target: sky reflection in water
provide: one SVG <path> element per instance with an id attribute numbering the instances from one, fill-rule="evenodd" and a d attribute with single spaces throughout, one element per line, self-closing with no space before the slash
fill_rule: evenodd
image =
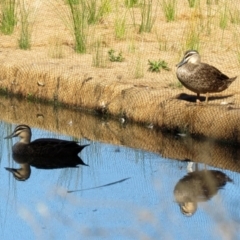
<path id="1" fill-rule="evenodd" d="M 31 168 L 31 175 L 29 179 L 23 182 L 16 181 L 10 173 L 4 167 L 20 167 L 11 159 L 11 147 L 18 139 L 10 140 L 1 139 L 1 161 L 0 176 L 1 188 L 0 225 L 1 239 L 26 239 L 134 239 L 240 239 L 240 231 L 239 227 L 240 217 L 240 178 L 239 174 L 225 170 L 220 170 L 233 180 L 208 201 L 200 203 L 196 212 L 192 217 L 186 217 L 181 213 L 178 205 L 175 201 L 173 192 L 176 185 L 187 173 L 187 163 L 162 158 L 156 154 L 129 148 L 84 140 L 80 140 L 81 144 L 90 143 L 90 146 L 85 148 L 80 155 L 82 159 L 88 166 L 79 166 L 79 168 L 71 168 L 51 170 L 46 170 Z M 32 140 L 44 137 L 54 137 L 69 140 L 73 139 L 68 136 L 63 136 L 38 129 L 32 129 L 33 136 Z M 6 136 L 16 127 L 1 121 L 0 130 L 2 136 Z M 204 169 L 203 164 L 198 167 Z"/>

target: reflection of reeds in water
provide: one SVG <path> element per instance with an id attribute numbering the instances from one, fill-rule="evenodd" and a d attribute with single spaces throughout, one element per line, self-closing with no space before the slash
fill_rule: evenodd
<path id="1" fill-rule="evenodd" d="M 113 239 L 116 232 L 116 225 L 121 230 L 118 235 L 123 238 L 140 239 L 143 235 L 151 239 L 153 230 L 155 239 L 168 239 L 171 226 L 176 230 L 176 226 L 183 226 L 181 215 L 173 198 L 174 185 L 186 174 L 186 163 L 168 160 L 163 160 L 160 156 L 153 154 L 106 144 L 94 143 L 81 154 L 82 158 L 91 166 L 82 168 L 51 171 L 36 170 L 32 184 L 19 184 L 15 186 L 15 196 L 12 190 L 8 194 L 13 197 L 17 209 L 12 213 L 14 218 L 16 213 L 23 219 L 38 236 L 43 235 L 43 239 L 47 238 L 50 229 L 51 237 L 58 239 L 58 233 L 63 234 L 62 231 L 71 232 L 71 238 L 87 238 L 96 234 L 96 239 L 107 234 Z M 26 116 L 26 112 L 22 112 L 26 120 L 34 122 L 35 113 L 33 109 L 44 112 L 49 121 L 45 121 L 46 126 L 53 125 L 55 131 L 61 130 L 67 135 L 72 132 L 79 137 L 95 138 L 96 136 L 104 142 L 109 142 L 110 137 L 118 139 L 118 144 L 125 144 L 129 146 L 138 142 L 138 148 L 142 148 L 140 144 L 148 144 L 158 148 L 158 151 L 169 153 L 174 151 L 185 152 L 193 147 L 193 154 L 198 155 L 196 143 L 194 139 L 183 138 L 179 139 L 176 135 L 164 135 L 159 132 L 151 131 L 136 125 L 127 125 L 123 127 L 117 122 L 110 120 L 105 122 L 96 118 L 92 115 L 87 116 L 65 109 L 57 111 L 51 107 L 51 112 L 47 111 L 47 107 L 42 104 L 41 108 L 28 104 L 31 108 L 20 103 L 19 108 L 26 107 L 32 112 L 31 118 Z M 229 221 L 225 201 L 216 202 L 215 196 L 209 204 L 214 204 L 214 208 L 207 209 L 208 204 L 200 206 L 207 211 L 201 211 L 202 221 L 197 218 L 190 219 L 200 228 L 206 226 L 205 218 L 213 217 L 217 236 L 221 233 L 222 222 Z M 34 137 L 56 137 L 53 133 L 45 133 L 38 129 L 34 129 Z M 234 234 L 236 227 L 227 223 L 224 234 Z M 213 158 L 215 154 L 208 154 L 201 144 L 202 154 Z M 12 202 L 8 200 L 8 220 L 12 207 Z M 65 123 L 70 117 L 74 120 L 71 127 Z M 55 111 L 55 123 L 48 118 L 52 116 L 52 111 Z M 209 149 L 214 149 L 214 153 L 219 150 L 209 144 Z M 216 217 L 219 212 L 223 213 L 225 211 L 221 218 Z M 68 193 L 67 190 L 80 190 L 76 192 Z M 47 224 L 48 228 L 42 228 L 42 223 Z M 195 234 L 195 229 L 187 235 Z M 25 191 L 32 192 L 31 197 Z M 154 180 L 156 187 L 151 184 Z M 2 101 L 5 107 L 7 102 Z M 18 117 L 15 111 L 14 117 Z M 213 220 L 209 219 L 210 225 Z M 28 226 L 26 232 L 30 231 Z M 225 196 L 230 192 L 225 192 Z M 43 128 L 42 124 L 38 127 Z M 23 118 L 18 120 L 22 122 Z M 86 157 L 90 158 L 88 162 Z"/>
<path id="2" fill-rule="evenodd" d="M 2 141 L 5 141 L 5 143 L 7 146 L 7 150 L 8 154 L 7 155 L 8 159 L 8 163 L 11 165 L 13 165 L 9 163 L 12 163 L 12 155 L 11 157 L 12 150 L 13 140 L 11 139 L 8 141 L 6 141 L 6 140 L 2 138 Z M 5 136 L 10 135 L 13 130 L 14 130 L 14 126 L 10 124 L 6 123 L 4 123 L 2 127 L 1 127 L 4 132 L 2 135 L 3 136 Z"/>
<path id="3" fill-rule="evenodd" d="M 116 120 L 106 119 L 107 123 L 103 120 L 90 114 L 85 113 L 81 113 L 67 109 L 60 109 L 56 110 L 50 106 L 42 105 L 40 109 L 37 105 L 24 101 L 1 98 L 0 113 L 5 113 L 6 106 L 18 105 L 18 107 L 13 109 L 13 113 L 9 114 L 0 114 L 2 120 L 9 122 L 18 120 L 20 123 L 24 123 L 33 127 L 37 127 L 48 130 L 77 137 L 78 139 L 85 138 L 118 145 L 124 144 L 129 147 L 151 151 L 162 155 L 163 157 L 180 160 L 189 159 L 196 162 L 202 162 L 216 167 L 220 166 L 233 171 L 240 172 L 240 166 L 238 163 L 239 150 L 233 146 L 222 144 L 216 141 L 206 141 L 188 137 L 177 137 L 171 134 L 166 134 L 156 130 L 147 128 L 143 126 L 129 123 L 124 127 Z M 98 147 L 94 145 L 91 149 L 98 154 Z M 87 159 L 83 158 L 86 163 L 91 162 L 86 154 Z M 40 120 L 38 117 L 40 113 L 44 116 Z M 25 114 L 31 111 L 31 116 Z M 101 124 L 101 131 L 99 131 L 99 124 Z M 9 140 L 10 150 L 12 145 Z M 73 121 L 70 127 L 69 121 Z M 13 129 L 9 129 L 9 133 L 12 132 Z M 134 97 L 137 92 L 133 92 Z M 224 134 L 229 134 L 226 130 Z M 87 153 L 88 151 L 91 148 L 85 150 Z"/>

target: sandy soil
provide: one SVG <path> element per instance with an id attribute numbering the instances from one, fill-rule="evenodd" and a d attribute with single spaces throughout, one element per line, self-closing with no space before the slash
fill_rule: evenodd
<path id="1" fill-rule="evenodd" d="M 187 131 L 194 134 L 205 135 L 229 139 L 233 132 L 238 131 L 236 127 L 238 120 L 238 109 L 240 104 L 239 83 L 239 78 L 224 92 L 211 95 L 209 106 L 199 107 L 194 103 L 196 98 L 188 98 L 194 94 L 183 87 L 179 87 L 175 66 L 188 48 L 187 42 L 191 34 L 198 33 L 200 38 L 199 49 L 203 61 L 215 66 L 230 77 L 239 76 L 239 36 L 240 24 L 233 24 L 230 20 L 230 13 L 240 9 L 233 1 L 229 1 L 227 5 L 222 3 L 207 5 L 204 0 L 197 8 L 189 8 L 188 1 L 177 1 L 177 11 L 176 20 L 172 22 L 167 22 L 162 11 L 162 1 L 153 1 L 153 9 L 156 20 L 151 33 L 138 33 L 141 16 L 140 7 L 136 7 L 130 10 L 126 8 L 123 1 L 111 1 L 111 12 L 100 20 L 98 24 L 90 26 L 88 30 L 88 41 L 86 54 L 77 54 L 74 50 L 74 40 L 68 25 L 63 22 L 69 9 L 60 1 L 29 1 L 28 8 L 33 9 L 37 6 L 37 10 L 31 12 L 33 24 L 31 50 L 19 50 L 18 43 L 21 27 L 19 22 L 12 36 L 0 35 L 0 70 L 0 86 L 3 90 L 7 90 L 28 97 L 37 97 L 49 100 L 57 100 L 68 105 L 99 110 L 121 118 L 152 125 Z M 93 59 L 96 54 L 95 46 L 97 41 L 101 41 L 101 51 L 108 57 L 107 52 L 112 49 L 123 54 L 124 62 L 114 62 L 106 61 L 104 67 L 93 67 Z M 148 71 L 148 59 L 153 60 L 161 59 L 166 61 L 171 70 L 155 73 Z M 126 34 L 123 40 L 116 39 L 114 32 L 114 25 L 117 19 L 126 17 Z M 228 21 L 225 29 L 220 28 L 220 19 L 225 8 L 227 9 Z M 228 122 L 227 126 L 222 127 L 222 134 L 219 133 L 219 124 L 224 122 Z M 222 137 L 227 128 L 229 132 L 228 137 Z M 214 118 L 213 113 L 222 118 L 218 121 Z M 222 101 L 228 105 L 220 108 Z M 234 119 L 230 121 L 233 126 L 229 126 L 229 118 Z M 134 26 L 132 15 L 136 21 Z M 61 53 L 61 58 L 55 57 Z M 210 130 L 214 125 L 218 127 Z M 234 111 L 234 117 L 230 116 Z M 188 101 L 179 101 L 183 99 Z"/>

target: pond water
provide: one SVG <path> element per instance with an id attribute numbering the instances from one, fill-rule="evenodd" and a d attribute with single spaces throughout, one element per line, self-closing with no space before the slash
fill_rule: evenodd
<path id="1" fill-rule="evenodd" d="M 67 168 L 47 170 L 31 167 L 30 177 L 25 181 L 19 181 L 14 178 L 11 172 L 7 171 L 4 167 L 19 168 L 19 164 L 12 160 L 11 147 L 19 139 L 2 139 L 13 131 L 16 124 L 0 121 L 0 130 L 2 137 L 0 141 L 1 151 L 0 185 L 1 191 L 0 218 L 0 239 L 153 239 L 240 239 L 240 174 L 234 171 L 215 168 L 201 164 L 191 166 L 188 161 L 178 161 L 173 159 L 163 158 L 160 154 L 132 148 L 95 141 L 86 138 L 76 139 L 81 144 L 89 144 L 79 155 L 88 166 L 81 165 L 77 168 Z M 196 212 L 190 216 L 183 215 L 173 192 L 178 183 L 178 192 L 185 191 L 184 195 L 192 195 L 188 192 L 195 192 L 188 202 L 194 202 Z M 56 138 L 68 140 L 73 140 L 74 137 L 32 127 L 32 140 L 39 138 Z M 201 175 L 204 169 L 217 175 L 212 190 Z M 193 188 L 199 188 L 203 180 L 200 199 Z M 188 179 L 182 180 L 189 172 Z M 217 170 L 221 172 L 212 171 Z"/>

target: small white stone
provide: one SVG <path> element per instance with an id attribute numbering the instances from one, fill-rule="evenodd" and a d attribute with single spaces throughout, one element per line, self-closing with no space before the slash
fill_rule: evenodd
<path id="1" fill-rule="evenodd" d="M 125 122 L 125 119 L 124 118 L 120 118 L 120 122 L 123 123 Z"/>
<path id="2" fill-rule="evenodd" d="M 230 104 L 228 102 L 224 101 L 220 103 L 222 104 L 220 105 L 225 105 Z"/>

